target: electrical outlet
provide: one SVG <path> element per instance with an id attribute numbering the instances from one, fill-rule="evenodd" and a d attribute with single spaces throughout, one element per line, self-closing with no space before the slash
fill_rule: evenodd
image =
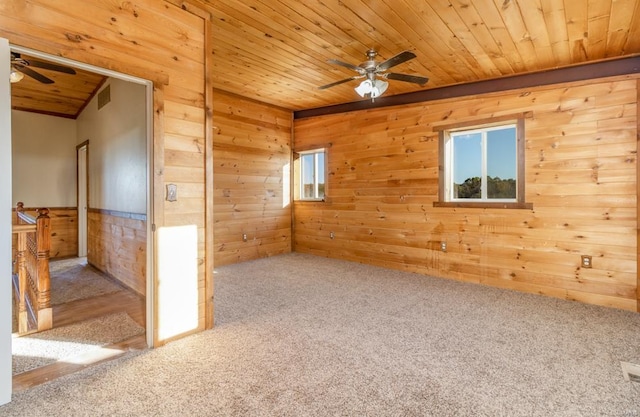
<path id="1" fill-rule="evenodd" d="M 581 255 L 581 262 L 582 268 L 592 268 L 592 256 L 588 255 Z"/>
<path id="2" fill-rule="evenodd" d="M 440 244 L 441 250 L 442 252 L 446 252 L 447 250 L 447 243 L 444 241 L 443 240 Z"/>
<path id="3" fill-rule="evenodd" d="M 248 234 L 244 233 L 242 235 L 242 240 L 245 242 L 247 242 L 247 235 Z"/>
<path id="4" fill-rule="evenodd" d="M 331 231 L 329 235 L 330 239 L 334 239 L 335 237 L 335 235 L 333 231 Z"/>

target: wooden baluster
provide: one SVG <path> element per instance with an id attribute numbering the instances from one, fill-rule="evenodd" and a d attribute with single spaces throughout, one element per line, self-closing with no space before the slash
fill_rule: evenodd
<path id="1" fill-rule="evenodd" d="M 52 312 L 50 294 L 50 281 L 49 262 L 51 239 L 49 211 L 46 207 L 36 211 L 38 215 L 36 222 L 37 225 L 36 230 L 37 235 L 36 239 L 37 245 L 37 286 L 38 290 L 37 311 L 38 331 L 46 330 L 52 328 Z"/>
<path id="2" fill-rule="evenodd" d="M 18 286 L 18 330 L 19 334 L 25 334 L 28 330 L 28 319 L 25 295 L 27 288 L 27 273 L 25 257 L 25 252 L 27 248 L 27 232 L 20 232 L 17 236 L 17 256 Z"/>

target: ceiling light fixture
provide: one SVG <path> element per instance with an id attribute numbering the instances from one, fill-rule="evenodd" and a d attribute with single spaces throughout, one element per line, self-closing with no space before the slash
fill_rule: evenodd
<path id="1" fill-rule="evenodd" d="M 12 83 L 16 83 L 20 81 L 24 78 L 24 74 L 22 72 L 18 71 L 13 68 L 11 68 L 10 77 L 10 82 Z"/>
<path id="2" fill-rule="evenodd" d="M 375 80 L 365 79 L 357 88 L 356 86 L 355 91 L 362 97 L 364 97 L 369 94 L 372 100 L 380 96 L 387 90 L 388 86 L 388 82 L 380 80 Z"/>

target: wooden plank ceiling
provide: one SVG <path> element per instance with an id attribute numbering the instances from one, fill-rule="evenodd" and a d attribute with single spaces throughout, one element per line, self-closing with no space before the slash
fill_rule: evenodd
<path id="1" fill-rule="evenodd" d="M 294 110 L 307 109 L 360 100 L 354 89 L 361 80 L 356 80 L 325 90 L 316 87 L 356 75 L 354 71 L 326 62 L 331 58 L 358 65 L 365 60 L 365 53 L 370 47 L 378 51 L 381 61 L 405 50 L 413 51 L 418 57 L 392 68 L 393 72 L 426 76 L 431 79 L 424 87 L 400 81 L 391 81 L 386 95 L 405 93 L 425 89 L 537 71 L 640 53 L 640 0 L 306 0 L 206 0 L 214 17 L 214 54 L 213 83 L 218 88 Z"/>
<path id="2" fill-rule="evenodd" d="M 373 47 L 378 53 L 377 61 L 383 61 L 405 50 L 415 52 L 416 58 L 393 67 L 390 72 L 424 76 L 431 80 L 423 86 L 391 79 L 385 96 L 456 84 L 496 78 L 640 54 L 640 0 L 298 0 L 200 0 L 213 17 L 213 66 L 211 76 L 215 88 L 293 110 L 301 110 L 362 100 L 354 90 L 361 80 L 355 80 L 324 90 L 317 87 L 357 75 L 354 70 L 326 62 L 333 58 L 356 66 L 366 60 L 366 51 Z M 12 87 L 15 107 L 71 116 L 82 106 L 77 103 L 102 79 L 90 80 L 83 75 L 71 76 L 47 72 L 47 76 L 56 80 L 55 84 L 45 86 L 27 78 Z"/>
<path id="3" fill-rule="evenodd" d="M 11 84 L 12 104 L 13 109 L 46 114 L 55 116 L 75 119 L 105 80 L 104 76 L 74 68 L 76 74 L 69 74 L 42 68 L 28 67 L 33 71 L 50 79 L 54 83 L 46 84 L 26 75 L 18 82 Z M 37 61 L 41 63 L 46 60 L 36 59 L 22 53 L 21 58 L 29 62 Z"/>

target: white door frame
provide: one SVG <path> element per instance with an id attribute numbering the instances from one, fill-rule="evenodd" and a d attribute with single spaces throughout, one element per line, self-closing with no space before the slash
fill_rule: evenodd
<path id="1" fill-rule="evenodd" d="M 154 118 L 153 109 L 153 85 L 152 81 L 136 77 L 61 57 L 18 46 L 11 45 L 10 50 L 54 63 L 73 67 L 129 82 L 140 84 L 146 86 L 146 111 L 147 159 L 146 170 L 147 174 L 146 201 L 147 212 L 146 217 L 146 234 L 147 238 L 146 247 L 146 338 L 148 347 L 153 347 L 154 343 L 153 337 L 156 324 L 154 320 L 154 264 L 153 260 L 155 255 L 154 250 L 152 225 L 154 216 L 153 215 L 153 122 Z M 10 55 L 7 51 L 5 68 L 6 72 L 6 84 L 8 85 Z M 3 318 L 2 309 L 0 305 L 0 318 Z M 9 183 L 8 192 L 11 197 L 11 187 Z M 8 115 L 10 120 L 10 104 L 9 102 Z M 9 151 L 9 163 L 12 155 Z M 10 255 L 6 255 L 6 259 L 10 259 Z M 4 112 L 0 112 L 0 118 Z M 5 236 L 1 232 L 0 236 Z"/>
<path id="2" fill-rule="evenodd" d="M 0 405 L 5 404 L 11 401 L 12 385 L 12 353 L 11 349 L 12 305 L 11 298 L 13 294 L 11 280 L 11 245 L 12 227 L 11 223 L 12 203 L 11 128 L 11 102 L 9 76 L 10 51 L 8 40 L 0 37 L 0 299 Z"/>

